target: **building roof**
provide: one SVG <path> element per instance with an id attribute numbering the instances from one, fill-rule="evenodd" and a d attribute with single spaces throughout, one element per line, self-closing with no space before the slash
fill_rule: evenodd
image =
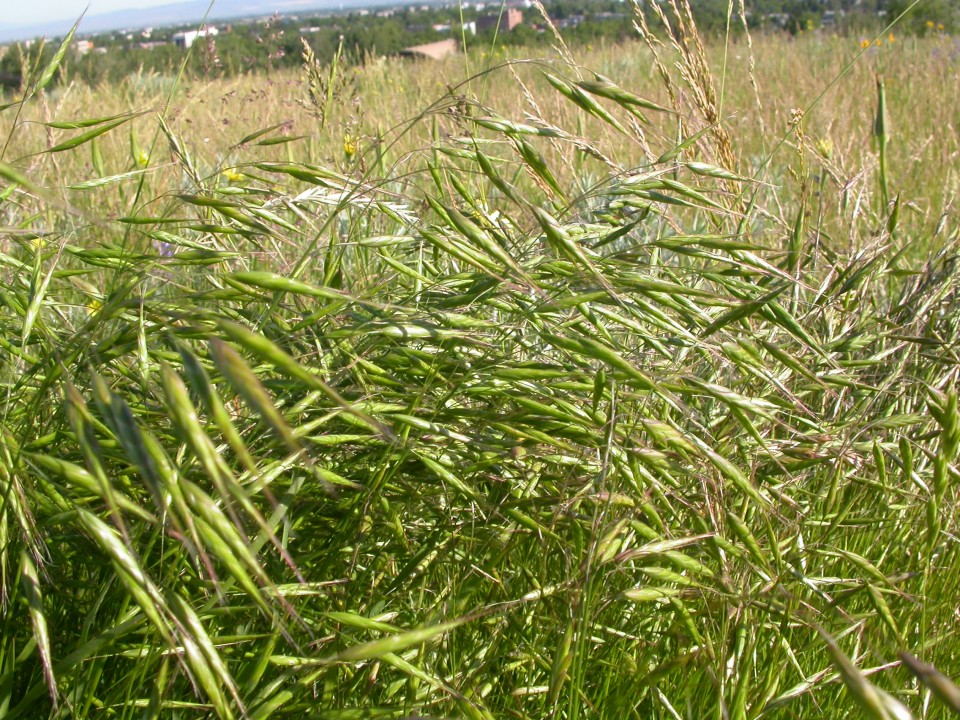
<path id="1" fill-rule="evenodd" d="M 432 43 L 405 48 L 401 52 L 402 55 L 436 60 L 442 59 L 448 55 L 458 52 L 458 48 L 456 40 L 451 38 Z"/>

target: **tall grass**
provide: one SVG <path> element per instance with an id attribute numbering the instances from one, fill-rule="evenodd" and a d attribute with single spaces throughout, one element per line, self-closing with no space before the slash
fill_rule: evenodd
<path id="1" fill-rule="evenodd" d="M 654 56 L 636 46 L 595 51 L 600 77 L 567 60 L 496 60 L 472 79 L 422 66 L 319 67 L 308 57 L 303 81 L 179 87 L 170 104 L 132 83 L 112 97 L 74 85 L 46 93 L 42 67 L 1 117 L 9 138 L 2 160 L 2 447 L 0 712 L 6 717 L 636 717 L 641 718 L 942 717 L 957 710 L 956 600 L 960 583 L 955 514 L 958 446 L 956 229 L 951 210 L 932 190 L 953 181 L 946 170 L 920 187 L 905 183 L 904 148 L 929 151 L 922 125 L 886 124 L 889 202 L 881 201 L 870 134 L 877 111 L 874 80 L 857 64 L 845 92 L 864 106 L 844 119 L 842 99 L 807 114 L 798 84 L 759 98 L 769 135 L 757 139 L 751 84 L 714 86 L 711 55 L 687 26 L 652 43 L 671 88 L 650 86 Z M 915 44 L 892 73 L 919 74 L 932 42 Z M 755 87 L 769 93 L 768 56 L 786 51 L 758 42 Z M 893 117 L 906 113 L 888 70 L 886 102 Z M 798 44 L 812 52 L 811 76 L 834 49 Z"/>

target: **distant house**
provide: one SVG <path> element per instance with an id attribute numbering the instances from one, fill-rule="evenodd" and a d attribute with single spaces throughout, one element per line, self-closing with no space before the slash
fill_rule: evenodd
<path id="1" fill-rule="evenodd" d="M 172 38 L 175 45 L 180 48 L 185 49 L 189 49 L 197 38 L 204 38 L 210 36 L 215 36 L 219 34 L 216 27 L 206 26 L 202 29 L 175 33 Z"/>
<path id="2" fill-rule="evenodd" d="M 586 16 L 582 14 L 574 14 L 576 15 L 571 15 L 559 20 L 557 24 L 560 29 L 565 29 L 577 27 L 586 20 Z"/>
<path id="3" fill-rule="evenodd" d="M 790 21 L 790 15 L 786 13 L 772 13 L 764 15 L 764 20 L 776 27 L 784 30 Z"/>
<path id="4" fill-rule="evenodd" d="M 477 31 L 497 30 L 499 32 L 505 32 L 510 31 L 523 23 L 523 16 L 522 11 L 516 8 L 509 8 L 500 13 L 490 14 L 480 17 L 476 22 Z"/>
<path id="5" fill-rule="evenodd" d="M 95 45 L 91 40 L 76 40 L 73 45 L 76 52 L 80 55 L 85 55 L 94 49 Z"/>
<path id="6" fill-rule="evenodd" d="M 457 53 L 458 47 L 456 40 L 451 38 L 437 42 L 406 48 L 399 53 L 403 56 L 424 59 L 439 60 L 449 55 Z"/>

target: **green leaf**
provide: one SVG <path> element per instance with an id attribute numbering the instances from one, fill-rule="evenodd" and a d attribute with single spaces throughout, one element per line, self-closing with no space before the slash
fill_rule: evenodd
<path id="1" fill-rule="evenodd" d="M 72 138 L 44 151 L 48 153 L 58 153 L 73 149 L 90 141 L 129 121 L 134 116 L 126 116 L 109 122 Z"/>
<path id="2" fill-rule="evenodd" d="M 20 557 L 21 571 L 20 576 L 26 597 L 35 638 L 41 659 L 44 674 L 54 709 L 58 706 L 58 691 L 53 666 L 53 656 L 46 614 L 43 605 L 43 599 L 37 570 L 28 552 L 22 551 Z"/>
<path id="3" fill-rule="evenodd" d="M 34 87 L 35 91 L 43 90 L 52 79 L 56 71 L 60 66 L 73 40 L 75 34 L 87 10 L 85 10 L 70 29 L 61 42 L 56 52 L 39 76 Z"/>

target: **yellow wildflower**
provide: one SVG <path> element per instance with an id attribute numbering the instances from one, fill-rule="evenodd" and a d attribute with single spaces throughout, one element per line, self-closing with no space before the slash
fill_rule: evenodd
<path id="1" fill-rule="evenodd" d="M 349 135 L 344 135 L 343 146 L 343 150 L 346 157 L 351 159 L 357 152 L 358 148 L 356 139 Z"/>
<path id="2" fill-rule="evenodd" d="M 887 39 L 888 43 L 893 44 L 895 41 L 895 37 L 893 33 L 890 33 Z"/>
<path id="3" fill-rule="evenodd" d="M 819 154 L 826 159 L 831 159 L 833 152 L 833 142 L 828 138 L 821 138 L 816 141 L 815 146 L 816 149 Z"/>
<path id="4" fill-rule="evenodd" d="M 860 45 L 861 49 L 866 49 L 870 47 L 871 45 L 871 41 L 867 39 L 862 39 Z"/>

